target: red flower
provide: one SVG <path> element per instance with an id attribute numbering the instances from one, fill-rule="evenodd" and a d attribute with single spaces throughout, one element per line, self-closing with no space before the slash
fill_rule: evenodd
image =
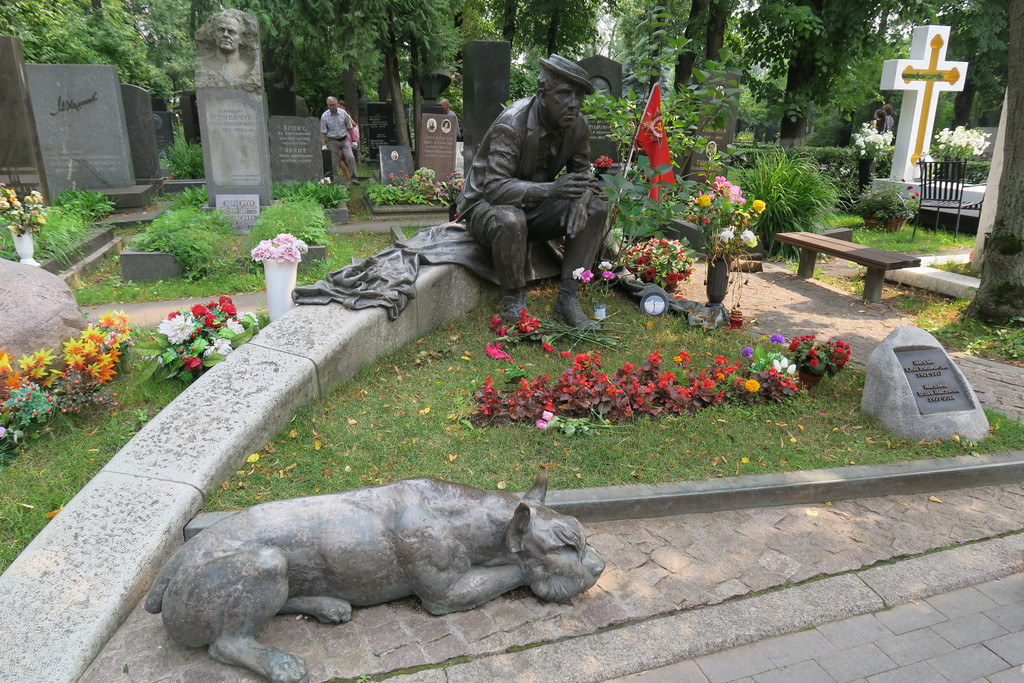
<path id="1" fill-rule="evenodd" d="M 180 316 L 181 315 L 181 311 L 174 311 L 170 313 L 169 313 L 167 317 L 168 320 L 172 320 Z"/>
<path id="2" fill-rule="evenodd" d="M 542 348 L 543 348 L 545 352 L 550 352 L 554 351 L 554 347 L 550 344 L 547 342 L 542 342 Z"/>
<path id="3" fill-rule="evenodd" d="M 229 316 L 233 316 L 237 314 L 237 310 L 231 299 L 227 296 L 221 295 L 218 301 L 218 308 L 224 313 Z"/>
<path id="4" fill-rule="evenodd" d="M 560 355 L 565 358 L 569 358 L 572 356 L 571 352 L 567 350 L 560 351 Z"/>
<path id="5" fill-rule="evenodd" d="M 183 366 L 185 370 L 192 371 L 196 370 L 202 366 L 202 362 L 201 358 L 197 357 L 185 356 Z"/>
<path id="6" fill-rule="evenodd" d="M 216 322 L 216 317 L 214 313 L 210 312 L 205 315 L 204 320 L 204 325 L 211 328 L 215 326 Z"/>
<path id="7" fill-rule="evenodd" d="M 191 309 L 192 314 L 196 317 L 202 317 L 206 315 L 210 310 L 204 306 L 200 304 L 193 305 Z"/>

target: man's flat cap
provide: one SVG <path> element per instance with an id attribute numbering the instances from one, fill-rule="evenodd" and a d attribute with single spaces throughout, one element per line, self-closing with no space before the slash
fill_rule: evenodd
<path id="1" fill-rule="evenodd" d="M 591 94 L 595 92 L 595 88 L 589 79 L 589 76 L 585 69 L 574 62 L 556 54 L 551 54 L 547 59 L 541 58 L 540 62 L 543 68 L 555 75 L 579 87 L 587 94 Z"/>

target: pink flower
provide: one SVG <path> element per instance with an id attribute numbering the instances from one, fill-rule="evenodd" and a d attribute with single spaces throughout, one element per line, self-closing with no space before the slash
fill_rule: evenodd
<path id="1" fill-rule="evenodd" d="M 547 425 L 547 422 L 541 419 L 536 420 L 536 425 L 538 429 L 546 429 Z"/>
<path id="2" fill-rule="evenodd" d="M 542 416 L 541 419 L 545 421 L 546 422 L 551 420 L 553 416 L 553 413 L 547 410 L 546 410 L 542 412 Z"/>
<path id="3" fill-rule="evenodd" d="M 489 344 L 484 348 L 487 355 L 495 359 L 510 360 L 511 358 L 509 354 L 501 348 L 501 343 L 499 342 L 494 345 Z"/>

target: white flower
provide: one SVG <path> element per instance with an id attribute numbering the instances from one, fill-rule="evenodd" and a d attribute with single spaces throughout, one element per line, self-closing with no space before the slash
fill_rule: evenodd
<path id="1" fill-rule="evenodd" d="M 158 327 L 158 332 L 167 336 L 170 343 L 175 345 L 180 344 L 192 337 L 195 331 L 196 321 L 190 313 L 183 313 L 173 318 L 163 320 Z"/>
<path id="2" fill-rule="evenodd" d="M 242 324 L 235 318 L 230 318 L 225 321 L 225 327 L 229 330 L 235 334 L 240 334 L 244 332 L 244 328 Z"/>
<path id="3" fill-rule="evenodd" d="M 203 353 L 203 358 L 215 353 L 226 356 L 233 351 L 230 340 L 222 338 L 217 338 L 213 340 L 213 342 Z"/>
<path id="4" fill-rule="evenodd" d="M 756 246 L 757 242 L 757 238 L 755 234 L 750 230 L 746 230 L 741 233 L 740 238 L 744 244 L 750 247 Z"/>
<path id="5" fill-rule="evenodd" d="M 610 262 L 606 260 L 599 263 L 599 270 L 603 271 L 607 271 L 612 269 L 614 265 Z"/>
<path id="6" fill-rule="evenodd" d="M 723 241 L 727 241 L 731 240 L 736 236 L 733 230 L 728 228 L 723 230 L 719 235 L 719 239 Z"/>
<path id="7" fill-rule="evenodd" d="M 579 268 L 575 269 L 572 274 L 574 279 L 581 279 L 583 272 L 587 269 L 583 267 Z"/>
<path id="8" fill-rule="evenodd" d="M 797 369 L 795 364 L 789 364 L 787 367 L 787 359 L 783 358 L 775 358 L 772 363 L 774 369 L 781 374 L 788 374 L 792 375 L 796 373 Z"/>

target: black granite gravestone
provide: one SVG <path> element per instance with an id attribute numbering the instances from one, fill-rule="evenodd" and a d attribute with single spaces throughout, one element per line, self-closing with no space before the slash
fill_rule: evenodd
<path id="1" fill-rule="evenodd" d="M 196 143 L 201 142 L 201 135 L 198 109 L 195 91 L 186 91 L 181 94 L 179 102 L 181 119 L 185 141 Z"/>
<path id="2" fill-rule="evenodd" d="M 121 90 L 132 160 L 136 183 L 141 184 L 151 183 L 161 177 L 150 92 L 135 85 L 121 84 Z"/>
<path id="3" fill-rule="evenodd" d="M 381 182 L 387 185 L 396 184 L 404 178 L 411 177 L 414 171 L 411 151 L 408 146 L 402 146 L 382 145 L 379 150 L 380 154 L 380 172 Z"/>
<path id="4" fill-rule="evenodd" d="M 371 158 L 378 158 L 381 145 L 397 145 L 397 129 L 390 103 L 386 102 L 367 102 L 366 107 L 366 114 L 367 118 L 366 129 L 361 137 L 361 145 L 366 145 Z"/>
<path id="5" fill-rule="evenodd" d="M 735 106 L 725 110 L 725 120 L 723 126 L 702 125 L 698 132 L 698 136 L 702 137 L 708 141 L 706 149 L 702 152 L 693 152 L 684 166 L 684 174 L 687 179 L 695 180 L 699 183 L 707 184 L 713 181 L 716 175 L 721 175 L 722 168 L 709 166 L 708 161 L 714 151 L 724 152 L 733 141 L 737 125 L 737 111 Z M 725 91 L 739 88 L 740 75 L 737 71 L 729 74 L 716 86 L 708 81 L 704 82 L 706 87 L 715 87 L 719 95 L 723 95 Z"/>
<path id="6" fill-rule="evenodd" d="M 621 63 L 603 56 L 597 55 L 576 62 L 588 72 L 591 82 L 600 93 L 610 97 L 620 98 L 622 94 L 623 71 Z M 587 116 L 591 131 L 590 147 L 591 151 L 591 161 L 600 156 L 607 156 L 611 158 L 616 166 L 611 170 L 617 170 L 622 161 L 621 154 L 616 145 L 610 138 L 610 128 L 607 122 L 594 116 Z"/>
<path id="7" fill-rule="evenodd" d="M 511 43 L 504 41 L 472 41 L 463 46 L 464 68 L 463 72 L 464 78 L 463 130 L 465 167 L 469 168 L 476 148 L 484 135 L 509 99 L 510 85 Z"/>
<path id="8" fill-rule="evenodd" d="M 173 123 L 173 116 L 172 112 L 166 111 L 153 111 L 153 122 L 157 145 L 158 149 L 163 149 L 173 144 L 174 140 Z"/>
<path id="9" fill-rule="evenodd" d="M 0 36 L 0 121 L 3 121 L 4 140 L 0 147 L 0 181 L 15 189 L 19 196 L 23 196 L 38 189 L 45 197 L 50 198 L 43 169 L 43 159 L 36 129 L 21 47 L 20 39 L 12 36 Z"/>
<path id="10" fill-rule="evenodd" d="M 323 177 L 322 159 L 318 119 L 310 117 L 284 116 L 270 116 L 269 121 L 270 156 L 271 176 L 273 181 L 315 181 Z"/>

